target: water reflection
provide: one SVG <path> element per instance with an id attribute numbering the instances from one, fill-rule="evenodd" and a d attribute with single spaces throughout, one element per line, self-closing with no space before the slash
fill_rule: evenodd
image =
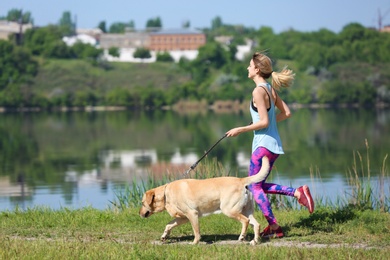
<path id="1" fill-rule="evenodd" d="M 182 172 L 184 168 L 195 162 L 198 158 L 195 153 L 191 153 L 182 155 L 177 148 L 171 156 L 169 162 L 164 162 L 158 157 L 157 150 L 153 149 L 149 150 L 109 151 L 103 152 L 101 157 L 102 163 L 102 167 L 99 171 L 101 174 L 101 178 L 107 181 L 118 182 L 125 181 L 130 182 L 135 181 L 139 183 L 146 181 L 149 174 L 162 177 L 164 175 L 168 173 L 178 173 Z"/>
<path id="2" fill-rule="evenodd" d="M 104 210 L 115 198 L 114 191 L 124 184 L 139 183 L 147 179 L 148 173 L 160 177 L 168 173 L 179 177 L 195 162 L 229 129 L 235 126 L 242 125 L 250 121 L 249 115 L 239 113 L 235 114 L 207 114 L 179 115 L 169 111 L 145 112 L 119 111 L 121 112 L 0 114 L 0 210 L 11 209 L 17 206 L 24 208 L 38 206 L 47 206 L 52 208 L 69 207 L 77 208 L 90 205 Z M 352 170 L 355 159 L 363 158 L 363 165 L 367 164 L 366 158 L 368 154 L 373 185 L 378 185 L 384 157 L 389 153 L 390 141 L 390 111 L 361 109 L 321 110 L 300 109 L 293 112 L 293 118 L 282 122 L 279 127 L 286 154 L 280 157 L 271 176 L 276 182 L 296 187 L 304 183 L 311 185 L 314 193 L 319 196 L 327 196 L 331 199 L 343 194 L 348 188 L 347 173 Z M 209 159 L 216 158 L 227 170 L 245 177 L 249 161 L 252 134 L 245 134 L 235 138 L 227 138 L 215 147 L 208 156 Z M 387 185 L 383 190 L 389 195 L 388 178 Z M 366 140 L 370 148 L 366 150 Z M 388 170 L 388 159 L 385 164 Z"/>
<path id="3" fill-rule="evenodd" d="M 3 209 L 11 209 L 13 203 L 23 209 L 35 206 L 49 206 L 56 209 L 67 206 L 72 207 L 81 207 L 91 205 L 98 208 L 103 209 L 108 207 L 110 201 L 114 200 L 114 192 L 116 187 L 122 184 L 135 182 L 141 185 L 143 181 L 146 182 L 149 175 L 152 174 L 159 179 L 168 174 L 174 177 L 181 178 L 184 171 L 188 169 L 194 162 L 198 160 L 198 156 L 194 153 L 190 153 L 182 155 L 178 148 L 171 156 L 171 160 L 168 162 L 159 161 L 156 149 L 149 150 L 117 151 L 111 150 L 102 152 L 100 156 L 101 160 L 101 166 L 90 166 L 95 168 L 79 172 L 75 166 L 69 166 L 69 169 L 65 171 L 64 176 L 63 185 L 37 185 L 34 190 L 30 190 L 23 181 L 18 184 L 14 184 L 7 178 L 0 178 L 0 205 L 3 203 Z M 18 197 L 18 200 L 14 200 L 10 203 L 2 202 L 1 197 L 5 198 Z M 67 192 L 63 191 L 65 186 Z M 96 196 L 101 198 L 95 200 Z"/>
<path id="4" fill-rule="evenodd" d="M 20 178 L 17 183 L 13 183 L 8 176 L 4 176 L 6 177 L 0 177 L 0 196 L 18 197 L 22 197 L 24 199 L 29 196 L 31 196 L 31 191 L 29 187 L 27 187 L 23 179 L 23 177 Z"/>

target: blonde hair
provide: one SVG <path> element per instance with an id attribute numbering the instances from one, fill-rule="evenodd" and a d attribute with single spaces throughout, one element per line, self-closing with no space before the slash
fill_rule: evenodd
<path id="1" fill-rule="evenodd" d="M 272 75 L 272 85 L 276 90 L 280 90 L 281 87 L 286 87 L 284 88 L 290 87 L 293 83 L 295 76 L 295 72 L 294 74 L 292 70 L 286 68 L 288 67 L 286 66 L 279 72 L 277 72 L 273 71 L 272 65 L 272 61 L 268 56 L 261 52 L 255 52 L 252 57 L 255 67 L 259 69 L 259 73 L 258 73 L 262 78 L 267 79 L 271 77 Z"/>

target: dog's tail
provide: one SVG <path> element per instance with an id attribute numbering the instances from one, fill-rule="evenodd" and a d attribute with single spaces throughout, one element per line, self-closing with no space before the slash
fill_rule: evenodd
<path id="1" fill-rule="evenodd" d="M 244 181 L 245 185 L 248 185 L 254 183 L 260 182 L 264 180 L 267 176 L 269 172 L 270 168 L 270 165 L 268 157 L 264 156 L 262 159 L 262 165 L 260 171 L 256 174 L 245 178 Z"/>

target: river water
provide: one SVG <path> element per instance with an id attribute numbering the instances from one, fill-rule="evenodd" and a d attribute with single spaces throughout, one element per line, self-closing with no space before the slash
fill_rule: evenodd
<path id="1" fill-rule="evenodd" d="M 116 198 L 115 193 L 123 189 L 125 185 L 139 184 L 148 179 L 151 174 L 159 179 L 168 174 L 177 179 L 231 128 L 246 124 L 251 120 L 246 112 L 228 113 L 202 112 L 184 113 L 169 111 L 99 111 L 101 112 L 15 113 L 0 114 L 0 211 L 18 208 L 25 209 L 39 206 L 57 209 L 65 207 L 74 209 L 89 206 L 100 209 L 107 209 Z M 341 109 L 295 109 L 291 118 L 278 124 L 285 152 L 277 161 L 270 178 L 274 182 L 295 187 L 305 184 L 309 185 L 316 199 L 336 204 L 342 198 L 347 198 L 351 192 L 350 177 L 357 174 L 360 180 L 369 180 L 378 199 L 382 194 L 389 198 L 389 159 L 386 159 L 390 151 L 390 109 L 358 109 L 345 108 Z M 234 138 L 226 138 L 219 143 L 198 166 L 204 163 L 217 162 L 230 175 L 246 176 L 249 163 L 252 133 L 246 133 Z"/>

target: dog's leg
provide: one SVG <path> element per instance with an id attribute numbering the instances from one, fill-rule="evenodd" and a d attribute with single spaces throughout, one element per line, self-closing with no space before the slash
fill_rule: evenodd
<path id="1" fill-rule="evenodd" d="M 192 211 L 187 213 L 187 215 L 186 215 L 190 222 L 192 226 L 194 234 L 194 239 L 192 243 L 193 244 L 198 244 L 200 240 L 201 236 L 200 234 L 199 221 L 198 212 L 194 210 Z"/>
<path id="2" fill-rule="evenodd" d="M 241 234 L 240 235 L 238 240 L 240 241 L 244 241 L 245 239 L 246 232 L 250 221 L 249 220 L 247 217 L 241 214 L 239 214 L 236 219 L 241 222 L 242 226 Z"/>
<path id="3" fill-rule="evenodd" d="M 240 241 L 244 241 L 246 233 L 250 220 L 244 215 L 240 213 L 232 214 L 234 213 L 228 212 L 223 212 L 225 215 L 238 221 L 241 222 L 242 226 L 241 234 L 240 235 L 238 239 Z"/>
<path id="4" fill-rule="evenodd" d="M 254 214 L 255 205 L 252 193 L 248 190 L 246 190 L 246 194 L 245 195 L 248 200 L 246 204 L 243 208 L 242 210 L 242 214 L 248 218 L 249 218 L 249 224 L 252 225 L 254 232 L 254 239 L 251 241 L 250 242 L 251 245 L 253 245 L 257 244 L 260 240 L 260 226 L 256 219 L 254 217 L 253 212 Z"/>
<path id="5" fill-rule="evenodd" d="M 161 241 L 165 241 L 167 237 L 168 237 L 170 233 L 173 228 L 188 222 L 188 219 L 186 218 L 177 218 L 173 220 L 166 225 L 164 232 L 161 237 Z"/>
<path id="6" fill-rule="evenodd" d="M 256 219 L 254 218 L 253 214 L 250 214 L 249 217 L 249 223 L 253 226 L 254 234 L 254 239 L 249 243 L 252 245 L 254 245 L 258 243 L 260 239 L 260 226 Z"/>

